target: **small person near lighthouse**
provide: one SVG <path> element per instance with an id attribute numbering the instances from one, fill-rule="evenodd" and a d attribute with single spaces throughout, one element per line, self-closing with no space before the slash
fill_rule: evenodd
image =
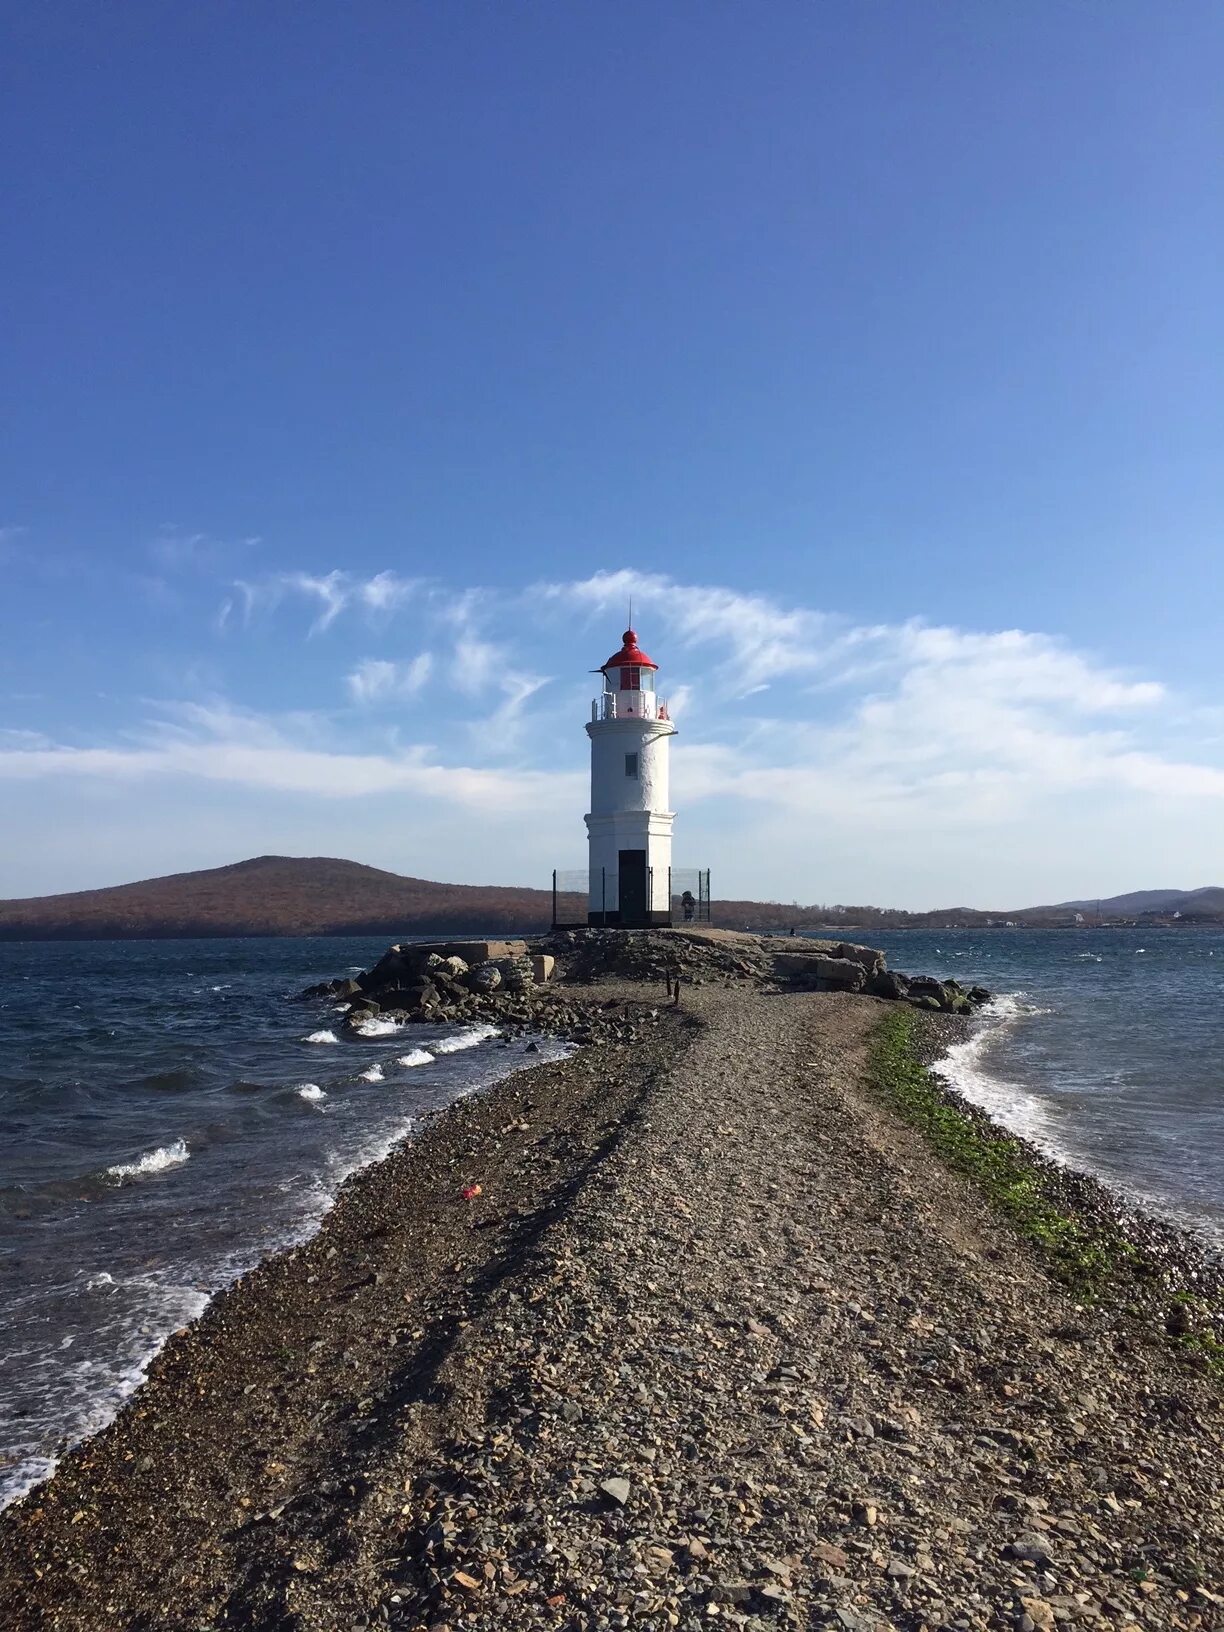
<path id="1" fill-rule="evenodd" d="M 603 692 L 595 699 L 586 729 L 591 742 L 591 810 L 585 819 L 589 838 L 589 923 L 633 928 L 670 923 L 673 812 L 669 808 L 669 742 L 676 729 L 656 691 L 657 664 L 640 648 L 633 628 L 624 631 L 621 648 L 601 666 Z"/>

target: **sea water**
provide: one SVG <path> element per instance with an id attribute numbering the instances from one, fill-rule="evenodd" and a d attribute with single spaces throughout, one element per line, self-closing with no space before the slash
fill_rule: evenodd
<path id="1" fill-rule="evenodd" d="M 954 1086 L 998 1120 L 1060 1159 L 1105 1181 L 1131 1199 L 1224 1247 L 1224 931 L 1184 929 L 1083 929 L 1071 930 L 907 931 L 849 935 L 885 950 L 892 968 L 986 985 L 997 997 L 956 1048 L 941 1067 Z"/>
<path id="2" fill-rule="evenodd" d="M 386 948 L 381 938 L 0 944 L 0 1502 L 12 1499 L 50 1471 L 61 1448 L 109 1421 L 169 1332 L 200 1314 L 213 1292 L 276 1249 L 309 1236 L 346 1175 L 391 1150 L 427 1113 L 515 1068 L 564 1051 L 557 1043 L 527 1055 L 525 1038 L 505 1048 L 490 1027 L 369 1026 L 357 1041 L 341 1032 L 338 1005 L 289 1001 L 304 985 L 369 966 Z M 1152 1208 L 1224 1245 L 1224 933 L 1191 930 L 949 931 L 851 935 L 884 948 L 892 967 L 984 984 L 998 995 L 943 1066 L 954 1084 L 1002 1122 Z"/>
<path id="3" fill-rule="evenodd" d="M 385 938 L 35 943 L 0 944 L 0 1506 L 49 1473 L 62 1449 L 110 1420 L 169 1333 L 200 1314 L 214 1293 L 273 1251 L 311 1235 L 346 1175 L 388 1153 L 428 1113 L 512 1070 L 568 1052 L 567 1045 L 546 1041 L 528 1055 L 524 1038 L 505 1046 L 492 1026 L 367 1025 L 355 1041 L 341 1031 L 339 1005 L 290 1001 L 306 985 L 372 965 L 385 949 Z"/>

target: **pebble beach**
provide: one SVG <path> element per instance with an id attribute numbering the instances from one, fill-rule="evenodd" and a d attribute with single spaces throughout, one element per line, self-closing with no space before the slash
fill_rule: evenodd
<path id="1" fill-rule="evenodd" d="M 520 1072 L 434 1116 L 422 1135 L 348 1181 L 314 1238 L 251 1271 L 163 1349 L 144 1385 L 110 1426 L 68 1455 L 53 1478 L 0 1516 L 0 1624 L 7 1629 L 414 1629 L 832 1627 L 843 1631 L 1224 1627 L 1223 1410 L 1210 1346 L 1186 1347 L 1161 1280 L 1150 1296 L 1082 1297 L 969 1177 L 943 1162 L 872 1081 L 873 1039 L 890 1004 L 865 995 L 770 992 L 748 981 L 695 987 L 624 1042 L 611 1033 L 567 1057 Z M 915 1016 L 931 1061 L 967 1019 Z M 598 999 L 655 1009 L 659 988 L 611 983 Z M 1153 1224 L 1152 1252 L 1177 1256 L 1177 1233 Z M 1066 1205 L 1110 1208 L 1086 1181 Z M 1196 1282 L 1208 1303 L 1218 1290 L 1204 1258 Z"/>

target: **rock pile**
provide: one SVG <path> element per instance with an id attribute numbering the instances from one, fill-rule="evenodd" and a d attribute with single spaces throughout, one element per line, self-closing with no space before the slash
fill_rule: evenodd
<path id="1" fill-rule="evenodd" d="M 763 942 L 757 937 L 742 936 L 724 940 L 679 930 L 640 931 L 593 929 L 554 932 L 546 944 L 561 965 L 568 980 L 583 983 L 605 980 L 659 982 L 679 976 L 687 985 L 719 980 L 767 979 L 771 970 Z"/>
<path id="2" fill-rule="evenodd" d="M 409 944 L 392 946 L 373 968 L 357 976 L 314 985 L 301 995 L 307 999 L 331 998 L 348 1004 L 343 1028 L 356 1033 L 373 1018 L 441 1024 L 477 1019 L 579 1036 L 583 1041 L 609 1035 L 605 1015 L 565 999 L 546 985 L 554 967 L 568 987 L 609 982 L 692 986 L 750 981 L 770 989 L 861 993 L 948 1014 L 969 1014 L 991 997 L 987 989 L 925 975 L 908 976 L 888 969 L 883 952 L 851 943 L 665 930 L 626 931 L 602 929 L 556 932 L 529 951 L 526 943 L 473 943 L 470 962 L 457 949 L 461 943 L 438 949 Z"/>
<path id="3" fill-rule="evenodd" d="M 493 1009 L 511 1011 L 536 982 L 532 959 L 525 952 L 468 963 L 459 955 L 444 956 L 421 946 L 395 945 L 372 968 L 353 979 L 334 980 L 310 987 L 301 995 L 305 998 L 335 998 L 349 1003 L 344 1025 L 353 1029 L 378 1016 L 405 1021 L 444 1023 L 490 1013 L 490 999 L 497 999 Z"/>
<path id="4" fill-rule="evenodd" d="M 823 949 L 820 943 L 810 943 L 804 950 L 793 950 L 789 941 L 786 950 L 778 952 L 773 959 L 774 973 L 779 982 L 791 988 L 803 990 L 861 992 L 884 999 L 908 1002 L 919 1008 L 947 1013 L 968 1014 L 990 1000 L 992 994 L 980 984 L 965 988 L 954 979 L 942 980 L 928 975 L 909 976 L 887 968 L 884 954 L 872 948 L 845 943 Z"/>
<path id="5" fill-rule="evenodd" d="M 598 1005 L 586 1003 L 548 983 L 554 963 L 551 956 L 516 951 L 470 963 L 455 953 L 445 957 L 426 947 L 410 945 L 392 946 L 373 968 L 353 978 L 336 979 L 311 986 L 300 994 L 303 1000 L 331 999 L 348 1005 L 340 1029 L 353 1038 L 371 1035 L 366 1029 L 372 1020 L 447 1025 L 478 1021 L 495 1023 L 505 1035 L 525 1032 L 566 1037 L 579 1042 L 637 1042 L 649 1033 L 661 1016 L 658 1008 L 614 1000 Z"/>

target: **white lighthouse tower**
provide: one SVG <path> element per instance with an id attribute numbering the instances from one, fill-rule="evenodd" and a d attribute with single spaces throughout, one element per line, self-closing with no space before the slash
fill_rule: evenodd
<path id="1" fill-rule="evenodd" d="M 591 742 L 591 810 L 585 818 L 589 837 L 589 924 L 637 927 L 670 923 L 673 812 L 669 808 L 669 743 L 676 730 L 655 688 L 658 665 L 639 647 L 633 628 L 625 630 L 621 648 L 602 665 L 603 689 L 592 705 L 591 722 L 585 727 Z"/>

